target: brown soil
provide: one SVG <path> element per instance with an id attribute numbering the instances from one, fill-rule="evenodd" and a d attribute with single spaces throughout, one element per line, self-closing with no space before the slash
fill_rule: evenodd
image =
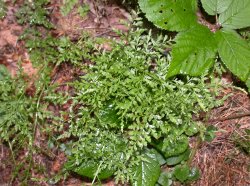
<path id="1" fill-rule="evenodd" d="M 233 89 L 225 89 L 221 94 L 226 95 L 230 95 L 223 106 L 216 108 L 210 113 L 208 123 L 215 126 L 219 129 L 214 140 L 210 143 L 202 143 L 193 160 L 192 165 L 199 167 L 201 171 L 201 178 L 191 185 L 198 186 L 245 186 L 250 185 L 250 176 L 249 172 L 250 162 L 249 156 L 248 156 L 235 146 L 235 134 L 238 134 L 238 141 L 244 138 L 244 129 L 250 129 L 250 115 L 246 115 L 231 120 L 231 116 L 236 116 L 240 114 L 250 112 L 250 98 L 244 91 Z M 63 35 L 68 36 L 73 40 L 77 40 L 83 31 L 91 33 L 95 37 L 118 37 L 112 30 L 115 28 L 125 32 L 130 28 L 123 23 L 129 23 L 130 15 L 121 7 L 113 3 L 95 3 L 98 1 L 87 0 L 83 2 L 88 3 L 90 10 L 85 18 L 80 17 L 74 9 L 68 16 L 64 17 L 60 14 L 59 9 L 61 5 L 61 1 L 54 0 L 49 7 L 51 10 L 51 21 L 56 25 L 56 29 L 51 31 L 53 36 L 58 37 Z M 23 2 L 18 0 L 14 6 L 10 1 L 6 1 L 9 5 L 7 14 L 4 20 L 0 20 L 0 64 L 4 64 L 9 70 L 14 77 L 19 63 L 23 68 L 25 73 L 31 77 L 35 75 L 37 71 L 32 65 L 29 59 L 29 55 L 24 47 L 24 43 L 17 40 L 26 26 L 17 25 L 14 13 L 19 5 Z M 55 149 L 50 155 L 42 153 L 34 157 L 34 160 L 45 167 L 45 175 L 32 169 L 32 176 L 42 179 L 54 175 L 60 171 L 66 159 L 65 155 Z M 13 167 L 11 153 L 9 148 L 7 148 L 7 144 L 0 144 L 0 185 L 7 185 L 11 179 Z M 69 65 L 63 65 L 59 68 L 55 69 L 52 74 L 53 80 L 59 83 L 63 83 L 69 81 L 80 72 Z M 67 180 L 60 181 L 57 185 L 75 186 L 90 183 L 72 174 Z M 45 139 L 47 138 L 37 130 L 37 140 L 35 143 L 40 147 L 46 146 Z M 44 181 L 38 182 L 30 182 L 30 185 L 53 185 Z M 17 161 L 22 161 L 25 156 L 25 151 L 21 151 Z M 62 85 L 59 91 L 70 91 L 69 87 Z M 109 186 L 115 185 L 113 181 L 111 180 L 102 184 Z M 15 180 L 12 185 L 21 185 L 20 180 Z M 56 106 L 50 106 L 49 109 L 57 112 Z M 108 45 L 103 47 L 110 49 Z"/>

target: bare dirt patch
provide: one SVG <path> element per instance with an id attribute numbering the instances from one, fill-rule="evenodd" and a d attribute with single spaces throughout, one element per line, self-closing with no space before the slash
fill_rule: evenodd
<path id="1" fill-rule="evenodd" d="M 19 65 L 23 68 L 24 72 L 30 76 L 36 74 L 36 69 L 33 68 L 32 64 L 29 59 L 28 53 L 24 47 L 24 43 L 19 40 L 20 35 L 23 33 L 24 27 L 20 26 L 16 21 L 15 15 L 14 15 L 17 8 L 17 6 L 12 5 L 14 6 L 8 6 L 8 10 L 5 19 L 0 20 L 0 64 L 4 64 L 8 69 L 13 77 L 16 73 Z"/>

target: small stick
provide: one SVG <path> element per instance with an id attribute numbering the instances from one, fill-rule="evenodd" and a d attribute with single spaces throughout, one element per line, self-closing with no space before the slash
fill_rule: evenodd
<path id="1" fill-rule="evenodd" d="M 224 121 L 229 120 L 243 118 L 241 117 L 246 117 L 250 116 L 250 111 L 248 112 L 246 112 L 244 113 L 231 115 L 227 117 L 217 118 L 209 120 L 207 121 L 209 122 Z"/>

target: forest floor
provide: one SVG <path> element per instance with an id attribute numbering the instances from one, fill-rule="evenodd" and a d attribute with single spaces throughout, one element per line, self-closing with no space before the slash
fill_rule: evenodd
<path id="1" fill-rule="evenodd" d="M 250 129 L 250 98 L 248 94 L 240 89 L 232 88 L 222 90 L 221 95 L 229 95 L 223 106 L 213 109 L 208 115 L 207 123 L 215 126 L 219 129 L 215 137 L 212 142 L 205 142 L 200 145 L 194 158 L 192 164 L 200 168 L 201 172 L 201 178 L 191 185 L 198 186 L 245 186 L 250 185 L 250 157 L 240 148 L 246 137 L 245 129 Z M 121 21 L 127 22 L 131 16 L 123 7 L 114 3 L 98 4 L 90 0 L 87 2 L 89 6 L 89 11 L 84 19 L 73 11 L 68 16 L 62 17 L 59 10 L 61 5 L 59 1 L 54 1 L 49 8 L 53 10 L 50 16 L 51 21 L 56 27 L 52 30 L 52 34 L 56 37 L 62 36 L 68 36 L 73 40 L 77 40 L 83 31 L 87 31 L 94 37 L 118 37 L 113 31 L 113 27 L 125 32 L 129 29 Z M 6 66 L 14 78 L 18 68 L 18 62 L 22 66 L 24 71 L 29 77 L 33 77 L 37 71 L 33 66 L 29 58 L 28 50 L 24 48 L 24 42 L 19 40 L 19 38 L 26 26 L 19 25 L 14 14 L 21 1 L 17 1 L 15 4 L 9 3 L 8 10 L 5 18 L 0 21 L 0 63 Z M 6 145 L 0 143 L 0 186 L 8 184 L 11 178 L 13 167 L 10 159 L 11 153 Z M 52 158 L 45 156 L 36 157 L 39 161 L 47 167 L 47 175 L 52 175 L 58 173 L 66 159 L 64 154 L 57 152 L 56 157 Z M 56 81 L 61 82 L 65 82 L 72 78 L 74 71 L 71 66 L 63 65 L 57 72 Z M 70 185 L 75 186 L 84 184 L 88 185 L 86 181 L 74 175 L 72 175 L 67 179 L 55 185 Z M 228 84 L 234 83 L 230 74 L 225 74 L 224 78 L 224 82 Z M 109 186 L 115 185 L 112 180 L 102 184 Z M 22 185 L 14 180 L 13 185 Z M 19 156 L 25 156 L 25 152 L 21 152 Z M 42 181 L 40 185 L 49 185 Z M 102 47 L 110 47 L 107 45 Z"/>

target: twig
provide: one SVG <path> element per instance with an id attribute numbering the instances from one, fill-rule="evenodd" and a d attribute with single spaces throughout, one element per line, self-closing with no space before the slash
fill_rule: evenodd
<path id="1" fill-rule="evenodd" d="M 106 31 L 105 31 L 101 33 L 95 35 L 95 37 L 99 37 L 105 34 L 112 32 L 112 30 L 108 30 Z"/>
<path id="2" fill-rule="evenodd" d="M 205 17 L 203 15 L 201 11 L 200 10 L 196 12 L 197 18 L 198 16 L 198 21 L 200 24 L 205 26 L 209 28 L 210 31 L 215 32 L 221 27 L 219 23 L 218 25 L 217 19 L 216 22 L 217 23 L 213 24 L 207 21 Z"/>
<path id="3" fill-rule="evenodd" d="M 207 121 L 209 122 L 224 121 L 228 120 L 237 119 L 244 117 L 250 116 L 250 111 L 248 112 L 246 112 L 244 113 L 231 115 L 227 117 L 217 118 L 209 120 Z"/>

